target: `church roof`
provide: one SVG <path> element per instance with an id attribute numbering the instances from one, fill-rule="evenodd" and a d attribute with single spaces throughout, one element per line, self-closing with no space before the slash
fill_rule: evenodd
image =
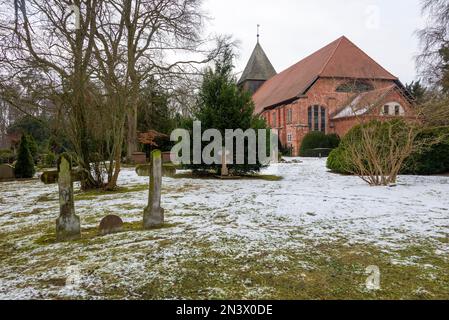
<path id="1" fill-rule="evenodd" d="M 393 85 L 375 90 L 361 93 L 354 97 L 350 97 L 350 101 L 332 115 L 331 114 L 332 119 L 338 119 L 343 118 L 363 115 L 369 113 L 374 107 L 378 107 L 382 103 L 389 93 L 395 90 L 400 90 L 395 83 Z"/>
<path id="2" fill-rule="evenodd" d="M 271 78 L 276 75 L 276 72 L 264 51 L 259 43 L 257 43 L 254 49 L 247 65 L 238 83 L 240 84 L 247 80 L 267 80 Z"/>
<path id="3" fill-rule="evenodd" d="M 399 79 L 387 71 L 348 39 L 343 36 L 309 56 L 265 82 L 259 90 L 254 94 L 253 99 L 256 106 L 256 112 L 261 113 L 265 108 L 272 107 L 297 98 L 306 93 L 316 80 L 321 77 L 330 78 L 376 79 L 382 79 L 395 81 Z"/>

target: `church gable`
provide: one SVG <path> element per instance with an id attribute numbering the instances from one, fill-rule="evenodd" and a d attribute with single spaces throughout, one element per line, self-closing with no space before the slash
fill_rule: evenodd
<path id="1" fill-rule="evenodd" d="M 398 79 L 382 67 L 345 37 L 342 37 L 333 42 L 267 81 L 253 96 L 256 107 L 256 112 L 261 113 L 264 109 L 289 102 L 300 97 L 307 92 L 310 87 L 320 78 L 336 78 L 363 79 L 397 81 Z"/>

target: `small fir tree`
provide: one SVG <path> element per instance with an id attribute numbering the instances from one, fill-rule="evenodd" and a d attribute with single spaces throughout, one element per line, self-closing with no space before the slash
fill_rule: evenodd
<path id="1" fill-rule="evenodd" d="M 20 143 L 17 162 L 15 168 L 15 174 L 16 178 L 32 178 L 35 173 L 34 161 L 30 149 L 27 137 L 26 135 L 23 135 Z"/>

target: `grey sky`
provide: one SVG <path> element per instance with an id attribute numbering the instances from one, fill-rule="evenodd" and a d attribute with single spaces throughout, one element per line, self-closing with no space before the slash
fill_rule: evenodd
<path id="1" fill-rule="evenodd" d="M 204 7 L 211 19 L 207 28 L 209 32 L 224 34 L 232 34 L 240 43 L 239 55 L 236 65 L 238 71 L 242 71 L 256 43 L 256 25 L 261 24 L 261 43 L 278 73 L 303 58 L 343 35 L 347 37 L 388 70 L 401 79 L 405 83 L 416 79 L 416 71 L 414 58 L 419 51 L 418 43 L 414 31 L 423 26 L 425 20 L 421 17 L 420 0 L 280 0 L 205 0 Z"/>

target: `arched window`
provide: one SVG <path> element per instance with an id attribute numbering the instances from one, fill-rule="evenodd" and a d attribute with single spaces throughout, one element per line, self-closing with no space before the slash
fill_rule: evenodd
<path id="1" fill-rule="evenodd" d="M 374 90 L 374 88 L 372 84 L 366 81 L 358 80 L 354 80 L 356 81 L 349 81 L 344 83 L 340 85 L 336 88 L 336 92 L 349 93 L 358 93 L 370 91 Z"/>
<path id="2" fill-rule="evenodd" d="M 310 131 L 321 131 L 325 133 L 326 132 L 327 120 L 326 108 L 322 106 L 316 105 L 308 107 L 308 126 Z"/>

